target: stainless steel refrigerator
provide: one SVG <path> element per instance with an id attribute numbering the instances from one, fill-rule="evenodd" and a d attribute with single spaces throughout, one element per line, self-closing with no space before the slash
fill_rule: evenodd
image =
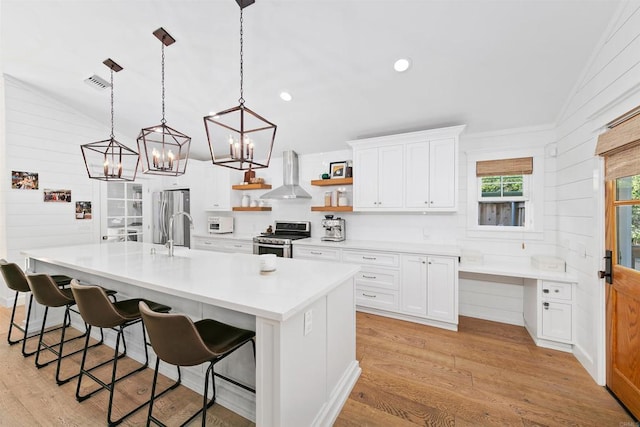
<path id="1" fill-rule="evenodd" d="M 152 204 L 153 210 L 152 217 L 153 231 L 152 229 L 153 243 L 164 244 L 168 241 L 170 232 L 169 227 L 169 221 L 172 215 L 178 212 L 183 211 L 190 214 L 190 199 L 189 190 L 169 190 L 160 192 L 154 192 L 152 196 Z M 173 234 L 175 246 L 183 246 L 190 247 L 190 223 L 184 215 L 180 215 L 174 219 L 174 227 Z"/>

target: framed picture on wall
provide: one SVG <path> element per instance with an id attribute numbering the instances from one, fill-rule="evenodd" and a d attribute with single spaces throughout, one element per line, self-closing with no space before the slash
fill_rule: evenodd
<path id="1" fill-rule="evenodd" d="M 71 203 L 71 190 L 58 190 L 44 189 L 44 202 L 64 202 Z"/>
<path id="2" fill-rule="evenodd" d="M 37 190 L 39 184 L 38 173 L 19 171 L 12 171 L 11 176 L 11 188 L 16 189 Z"/>
<path id="3" fill-rule="evenodd" d="M 342 161 L 340 162 L 331 162 L 330 165 L 330 178 L 344 178 L 345 176 L 346 167 L 347 163 L 346 161 Z"/>
<path id="4" fill-rule="evenodd" d="M 76 204 L 75 217 L 79 220 L 83 220 L 92 219 L 92 210 L 91 201 L 77 201 Z"/>

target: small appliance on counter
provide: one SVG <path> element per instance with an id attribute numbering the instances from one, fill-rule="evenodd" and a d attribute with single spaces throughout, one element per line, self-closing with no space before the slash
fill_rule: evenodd
<path id="1" fill-rule="evenodd" d="M 346 235 L 345 224 L 345 220 L 341 218 L 333 218 L 333 215 L 325 215 L 325 219 L 322 220 L 321 224 L 325 231 L 325 235 L 321 237 L 321 241 L 344 241 Z"/>
<path id="2" fill-rule="evenodd" d="M 209 216 L 208 219 L 208 232 L 212 234 L 233 233 L 233 217 L 217 216 Z"/>

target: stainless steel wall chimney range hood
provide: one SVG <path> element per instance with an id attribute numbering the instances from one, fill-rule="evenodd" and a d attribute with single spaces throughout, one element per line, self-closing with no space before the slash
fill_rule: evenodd
<path id="1" fill-rule="evenodd" d="M 298 156 L 296 152 L 292 150 L 283 152 L 283 185 L 271 191 L 264 194 L 259 198 L 264 199 L 310 199 L 311 195 L 301 187 L 299 185 L 299 171 Z"/>

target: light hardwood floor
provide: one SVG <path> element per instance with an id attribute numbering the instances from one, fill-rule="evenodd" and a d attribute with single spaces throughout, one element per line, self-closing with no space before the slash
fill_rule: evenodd
<path id="1" fill-rule="evenodd" d="M 336 422 L 335 426 L 398 426 L 423 425 L 446 426 L 605 426 L 628 427 L 636 425 L 604 388 L 597 386 L 572 355 L 536 347 L 524 328 L 469 318 L 461 317 L 459 333 L 361 313 L 357 313 L 357 354 L 363 373 Z M 104 425 L 107 393 L 103 392 L 82 403 L 75 402 L 75 382 L 58 387 L 54 380 L 55 366 L 50 366 L 37 370 L 33 364 L 33 358 L 22 358 L 18 346 L 7 346 L 6 335 L 10 311 L 0 307 L 0 426 L 26 426 L 47 425 L 85 426 Z M 181 386 L 157 404 L 157 414 L 175 426 L 200 404 L 199 396 Z M 126 406 L 148 398 L 152 370 L 148 371 L 123 384 L 124 397 L 115 404 Z M 225 426 L 250 426 L 254 424 L 215 404 L 208 416 L 208 425 Z M 125 420 L 124 426 L 144 426 L 145 410 Z M 75 356 L 66 360 L 66 371 L 76 369 L 80 359 Z M 103 356 L 110 354 L 106 347 Z"/>

